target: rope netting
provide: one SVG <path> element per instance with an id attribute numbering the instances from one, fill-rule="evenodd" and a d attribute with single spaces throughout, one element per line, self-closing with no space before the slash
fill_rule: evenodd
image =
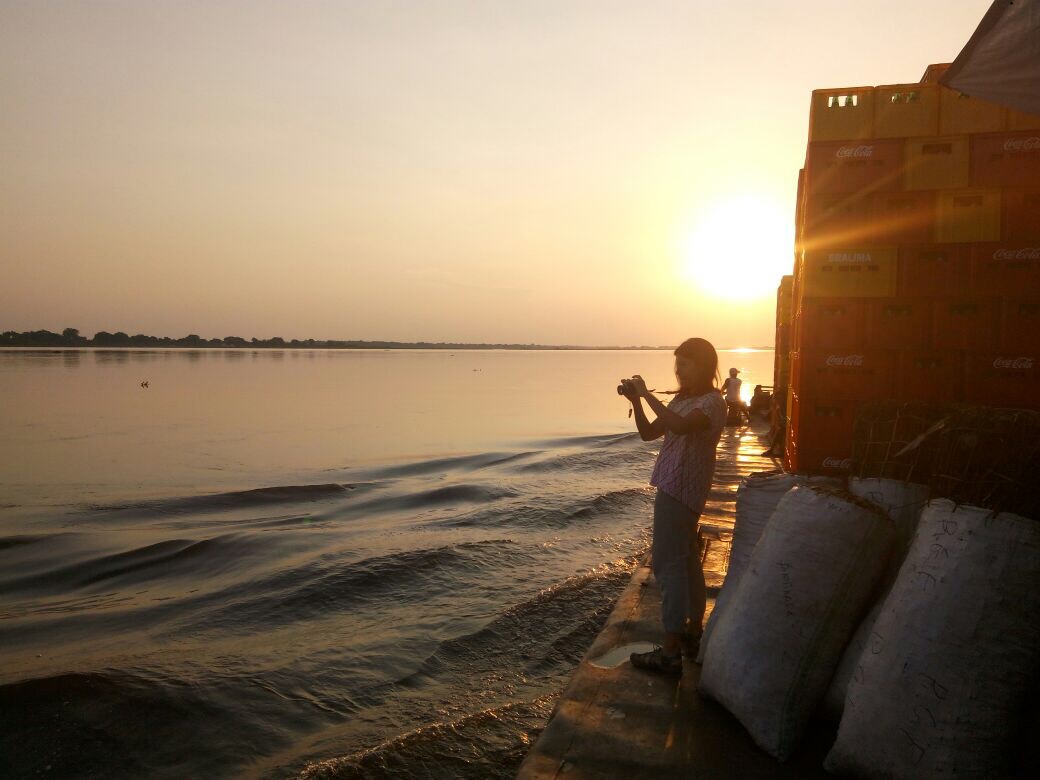
<path id="1" fill-rule="evenodd" d="M 948 420 L 954 409 L 949 406 L 912 402 L 877 401 L 863 405 L 855 421 L 852 476 L 892 479 L 924 484 L 928 484 L 938 447 L 937 434 L 944 421 Z"/>
<path id="2" fill-rule="evenodd" d="M 947 498 L 957 503 L 1040 518 L 1040 412 L 1015 409 L 886 401 L 868 403 L 861 409 L 855 424 L 852 476 L 894 479 L 928 485 L 930 498 Z"/>

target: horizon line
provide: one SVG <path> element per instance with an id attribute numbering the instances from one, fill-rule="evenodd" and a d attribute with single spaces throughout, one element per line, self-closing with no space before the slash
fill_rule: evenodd
<path id="1" fill-rule="evenodd" d="M 98 331 L 90 338 L 79 335 L 78 329 L 66 328 L 60 333 L 47 330 L 23 331 L 6 330 L 0 334 L 0 347 L 26 348 L 131 348 L 260 349 L 459 349 L 562 350 L 673 350 L 675 345 L 592 345 L 491 342 L 401 341 L 362 339 L 296 339 L 286 340 L 277 336 L 265 339 L 232 336 L 206 339 L 194 334 L 176 338 L 165 336 L 161 337 L 138 334 L 131 336 L 122 331 Z M 772 351 L 774 346 L 737 346 L 716 348 L 720 351 Z"/>

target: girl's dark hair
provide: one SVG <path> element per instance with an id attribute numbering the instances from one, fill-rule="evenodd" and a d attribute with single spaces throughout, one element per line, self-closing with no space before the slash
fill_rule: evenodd
<path id="1" fill-rule="evenodd" d="M 680 388 L 679 392 L 686 390 L 703 392 L 713 388 L 717 389 L 720 380 L 718 372 L 718 357 L 714 346 L 707 340 L 700 338 L 689 338 L 680 344 L 673 352 L 676 357 L 684 357 L 691 360 L 697 365 L 701 372 L 697 388 Z"/>

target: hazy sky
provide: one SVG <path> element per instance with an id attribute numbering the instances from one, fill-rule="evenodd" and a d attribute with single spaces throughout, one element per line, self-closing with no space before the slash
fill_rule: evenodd
<path id="1" fill-rule="evenodd" d="M 928 63 L 953 60 L 991 0 L 735 0 L 664 2 L 485 1 L 249 2 L 56 2 L 0 2 L 0 330 L 72 327 L 172 335 L 619 344 L 670 344 L 700 334 L 722 346 L 772 343 L 775 284 L 789 264 L 796 175 L 804 157 L 811 88 L 917 81 Z M 730 291 L 752 296 L 736 302 L 719 298 L 720 269 L 734 269 Z"/>

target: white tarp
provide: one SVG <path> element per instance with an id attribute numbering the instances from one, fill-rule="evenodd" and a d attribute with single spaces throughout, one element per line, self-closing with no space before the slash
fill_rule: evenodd
<path id="1" fill-rule="evenodd" d="M 973 97 L 979 98 L 1030 114 L 1040 115 L 1040 0 L 995 0 L 975 32 L 951 66 L 940 78 L 940 83 Z"/>

